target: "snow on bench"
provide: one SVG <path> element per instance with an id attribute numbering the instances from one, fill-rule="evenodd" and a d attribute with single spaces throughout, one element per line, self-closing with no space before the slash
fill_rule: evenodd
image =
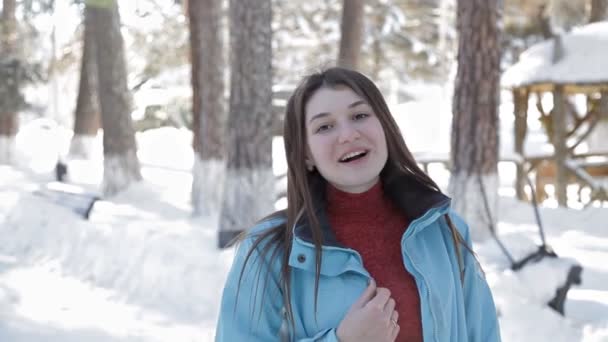
<path id="1" fill-rule="evenodd" d="M 62 183 L 54 182 L 49 184 L 44 188 L 40 189 L 33 192 L 34 195 L 44 198 L 60 206 L 66 207 L 82 217 L 88 220 L 95 203 L 100 198 L 97 194 L 86 192 L 82 188 Z"/>

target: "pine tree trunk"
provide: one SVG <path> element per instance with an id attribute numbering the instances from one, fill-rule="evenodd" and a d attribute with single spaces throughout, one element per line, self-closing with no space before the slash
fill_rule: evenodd
<path id="1" fill-rule="evenodd" d="M 528 109 L 529 91 L 526 89 L 515 89 L 513 92 L 513 97 L 515 117 L 514 132 L 515 133 L 514 150 L 520 156 L 524 156 L 524 152 L 525 139 L 527 132 L 527 115 Z M 524 190 L 527 183 L 526 179 L 527 175 L 523 162 L 516 165 L 516 195 L 519 200 L 526 200 L 527 198 Z"/>
<path id="2" fill-rule="evenodd" d="M 452 168 L 448 191 L 452 194 L 454 208 L 470 225 L 473 238 L 479 240 L 489 237 L 489 225 L 495 226 L 497 210 L 497 191 L 498 183 L 497 168 L 499 143 L 498 138 L 498 120 L 500 64 L 500 15 L 499 0 L 477 0 L 471 1 L 459 0 L 457 11 L 457 28 L 459 33 L 458 64 L 453 101 L 453 116 L 451 146 L 451 160 Z"/>
<path id="3" fill-rule="evenodd" d="M 83 49 L 81 63 L 81 69 L 79 87 L 75 112 L 74 135 L 71 142 L 70 151 L 70 156 L 88 159 L 92 157 L 93 142 L 100 127 L 100 121 L 99 106 L 97 92 L 97 67 L 95 57 L 96 54 L 91 19 L 91 10 L 89 6 L 85 7 L 84 20 Z"/>
<path id="4" fill-rule="evenodd" d="M 98 70 L 98 90 L 104 134 L 103 138 L 104 160 L 103 193 L 107 195 L 112 195 L 124 189 L 134 182 L 141 180 L 140 165 L 136 153 L 135 134 L 131 117 L 130 98 L 126 77 L 127 73 L 125 64 L 124 45 L 120 29 L 120 19 L 116 0 L 98 1 L 89 0 L 86 5 L 91 7 L 91 22 L 94 29 L 96 58 Z"/>
<path id="5" fill-rule="evenodd" d="M 344 67 L 357 70 L 359 67 L 359 58 L 361 49 L 362 41 L 364 18 L 363 20 L 364 0 L 343 0 L 343 9 L 341 23 L 341 37 L 338 61 L 338 65 Z"/>
<path id="6" fill-rule="evenodd" d="M 555 191 L 555 195 L 559 205 L 565 207 L 567 206 L 567 170 L 565 167 L 565 161 L 568 155 L 568 151 L 566 143 L 566 102 L 566 96 L 562 85 L 556 85 L 553 92 L 553 98 L 554 106 L 551 114 L 552 124 L 552 140 L 554 148 L 556 168 Z"/>
<path id="7" fill-rule="evenodd" d="M 221 0 L 200 0 L 188 2 L 188 12 L 190 31 L 193 101 L 193 146 L 195 153 L 195 162 L 193 171 L 192 200 L 194 214 L 202 216 L 218 214 L 222 203 L 223 182 L 225 171 L 225 153 L 226 116 L 224 105 L 224 62 L 221 17 Z"/>
<path id="8" fill-rule="evenodd" d="M 271 0 L 230 0 L 231 56 L 231 89 L 229 111 L 228 150 L 227 167 L 222 208 L 220 218 L 219 244 L 221 248 L 240 232 L 251 226 L 254 222 L 273 211 L 275 194 L 272 166 L 272 108 L 271 104 L 272 90 L 271 49 Z"/>
<path id="9" fill-rule="evenodd" d="M 607 19 L 608 15 L 608 0 L 591 0 L 591 4 L 590 19 L 589 21 L 590 23 L 602 21 Z"/>
<path id="10" fill-rule="evenodd" d="M 15 138 L 18 128 L 17 113 L 21 104 L 22 96 L 20 92 L 20 85 L 21 81 L 20 72 L 20 61 L 17 49 L 17 23 L 15 15 L 16 9 L 16 0 L 3 0 L 2 15 L 0 23 L 0 164 L 10 164 L 14 162 L 15 156 Z"/>

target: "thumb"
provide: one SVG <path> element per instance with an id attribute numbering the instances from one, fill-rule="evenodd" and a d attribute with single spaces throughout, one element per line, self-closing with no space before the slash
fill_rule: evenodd
<path id="1" fill-rule="evenodd" d="M 375 295 L 377 286 L 375 281 L 372 277 L 368 286 L 357 300 L 353 305 L 353 308 L 360 308 L 365 306 Z"/>

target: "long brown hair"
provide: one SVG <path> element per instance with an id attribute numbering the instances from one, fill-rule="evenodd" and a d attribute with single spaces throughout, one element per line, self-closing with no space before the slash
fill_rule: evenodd
<path id="1" fill-rule="evenodd" d="M 288 168 L 287 183 L 287 209 L 276 212 L 261 221 L 280 219 L 281 223 L 261 233 L 254 238 L 253 244 L 246 257 L 239 281 L 239 288 L 246 265 L 255 250 L 260 248 L 258 257 L 264 259 L 270 254 L 270 265 L 280 256 L 281 273 L 279 279 L 283 294 L 287 317 L 292 327 L 294 323 L 291 296 L 289 257 L 292 248 L 293 232 L 292 228 L 302 219 L 306 219 L 315 248 L 315 313 L 317 308 L 317 301 L 322 254 L 322 232 L 318 215 L 316 211 L 314 198 L 319 196 L 310 189 L 320 189 L 327 181 L 316 171 L 308 172 L 305 162 L 307 146 L 305 126 L 305 106 L 312 95 L 322 87 L 332 88 L 346 86 L 352 90 L 369 104 L 378 118 L 385 133 L 389 158 L 381 173 L 382 180 L 386 182 L 401 176 L 407 176 L 429 190 L 439 192 L 439 187 L 418 165 L 406 145 L 398 127 L 381 93 L 372 81 L 359 72 L 337 67 L 333 67 L 304 78 L 288 100 L 284 122 L 284 144 Z M 461 244 L 468 248 L 446 213 L 445 217 L 453 238 L 462 280 L 462 264 L 460 248 Z M 260 269 L 265 262 L 260 262 Z"/>

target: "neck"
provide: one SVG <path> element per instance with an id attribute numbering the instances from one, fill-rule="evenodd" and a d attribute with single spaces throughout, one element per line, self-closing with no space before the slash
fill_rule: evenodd
<path id="1" fill-rule="evenodd" d="M 380 182 L 380 178 L 376 177 L 375 179 L 367 183 L 359 185 L 355 187 L 349 187 L 345 188 L 335 185 L 331 185 L 334 187 L 338 190 L 342 191 L 347 193 L 358 194 L 366 192 L 376 185 Z"/>

